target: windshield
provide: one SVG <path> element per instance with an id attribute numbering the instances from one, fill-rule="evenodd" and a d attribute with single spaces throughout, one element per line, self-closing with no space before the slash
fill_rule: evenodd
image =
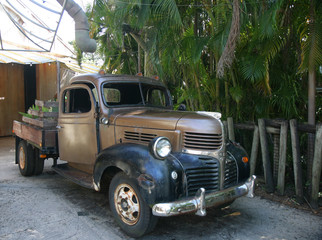
<path id="1" fill-rule="evenodd" d="M 128 105 L 145 106 L 158 107 L 167 108 L 171 107 L 171 102 L 168 94 L 166 88 L 149 84 L 143 83 L 121 83 L 119 82 L 111 83 L 112 82 L 103 84 L 102 93 L 106 106 L 130 106 Z"/>

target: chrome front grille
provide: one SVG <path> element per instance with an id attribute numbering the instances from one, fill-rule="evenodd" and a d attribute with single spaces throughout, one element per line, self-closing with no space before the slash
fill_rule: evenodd
<path id="1" fill-rule="evenodd" d="M 183 142 L 183 147 L 186 149 L 196 150 L 205 151 L 214 151 L 220 149 L 222 145 L 222 134 L 216 134 L 200 133 L 190 132 L 186 132 L 184 133 Z"/>
<path id="2" fill-rule="evenodd" d="M 204 163 L 202 167 L 196 168 L 187 168 L 185 172 L 186 174 L 187 182 L 187 186 L 188 196 L 194 196 L 199 188 L 205 188 L 206 192 L 211 192 L 220 190 L 219 189 L 219 163 L 216 159 L 208 157 L 199 157 L 199 160 L 204 162 L 202 163 Z"/>
<path id="3" fill-rule="evenodd" d="M 124 139 L 128 140 L 129 141 L 135 141 L 144 142 L 148 143 L 149 142 L 157 136 L 156 134 L 150 134 L 138 132 L 134 132 L 126 131 L 124 133 Z"/>
<path id="4" fill-rule="evenodd" d="M 227 155 L 225 166 L 225 174 L 224 187 L 225 189 L 231 187 L 231 186 L 235 186 L 238 182 L 238 168 L 237 163 L 235 159 L 228 156 Z"/>

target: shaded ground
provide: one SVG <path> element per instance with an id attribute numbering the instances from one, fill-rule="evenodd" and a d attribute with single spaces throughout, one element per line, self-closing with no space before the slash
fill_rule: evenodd
<path id="1" fill-rule="evenodd" d="M 56 174 L 50 168 L 52 161 L 46 161 L 44 173 L 40 176 L 24 177 L 20 175 L 18 168 L 14 163 L 14 139 L 0 138 L 0 239 L 129 239 L 119 228 L 111 215 L 106 195 L 80 187 Z M 182 239 L 272 239 L 276 240 L 281 239 L 322 239 L 322 218 L 310 212 L 291 208 L 286 205 L 257 197 L 250 199 L 244 197 L 237 200 L 229 207 L 222 210 L 210 209 L 205 217 L 199 217 L 195 215 L 186 215 L 169 218 L 161 218 L 154 232 L 141 239 L 167 239 L 171 240 Z"/>
<path id="2" fill-rule="evenodd" d="M 255 195 L 263 199 L 266 199 L 281 204 L 313 214 L 322 217 L 322 207 L 321 207 L 317 209 L 312 209 L 306 196 L 304 199 L 302 204 L 299 203 L 296 198 L 295 192 L 292 190 L 287 190 L 284 196 L 280 196 L 276 194 L 268 193 L 265 190 L 265 186 L 264 179 L 258 179 L 257 177 L 258 182 L 255 191 Z"/>

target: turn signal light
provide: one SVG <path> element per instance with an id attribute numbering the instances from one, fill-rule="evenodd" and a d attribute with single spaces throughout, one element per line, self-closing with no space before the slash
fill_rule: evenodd
<path id="1" fill-rule="evenodd" d="M 46 158 L 48 156 L 46 154 L 42 154 L 41 153 L 40 158 Z"/>
<path id="2" fill-rule="evenodd" d="M 242 160 L 244 163 L 248 163 L 249 159 L 248 161 L 248 157 L 243 157 Z"/>
<path id="3" fill-rule="evenodd" d="M 99 71 L 100 76 L 101 75 L 105 75 L 105 71 L 102 69 L 100 70 Z"/>

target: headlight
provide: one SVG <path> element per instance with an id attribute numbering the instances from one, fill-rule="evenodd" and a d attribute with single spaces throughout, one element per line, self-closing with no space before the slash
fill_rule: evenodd
<path id="1" fill-rule="evenodd" d="M 158 137 L 154 139 L 153 139 L 151 143 L 150 144 L 151 151 L 155 157 L 159 159 L 163 159 L 167 157 L 170 153 L 172 149 L 171 143 L 170 142 L 168 138 L 164 137 Z"/>

